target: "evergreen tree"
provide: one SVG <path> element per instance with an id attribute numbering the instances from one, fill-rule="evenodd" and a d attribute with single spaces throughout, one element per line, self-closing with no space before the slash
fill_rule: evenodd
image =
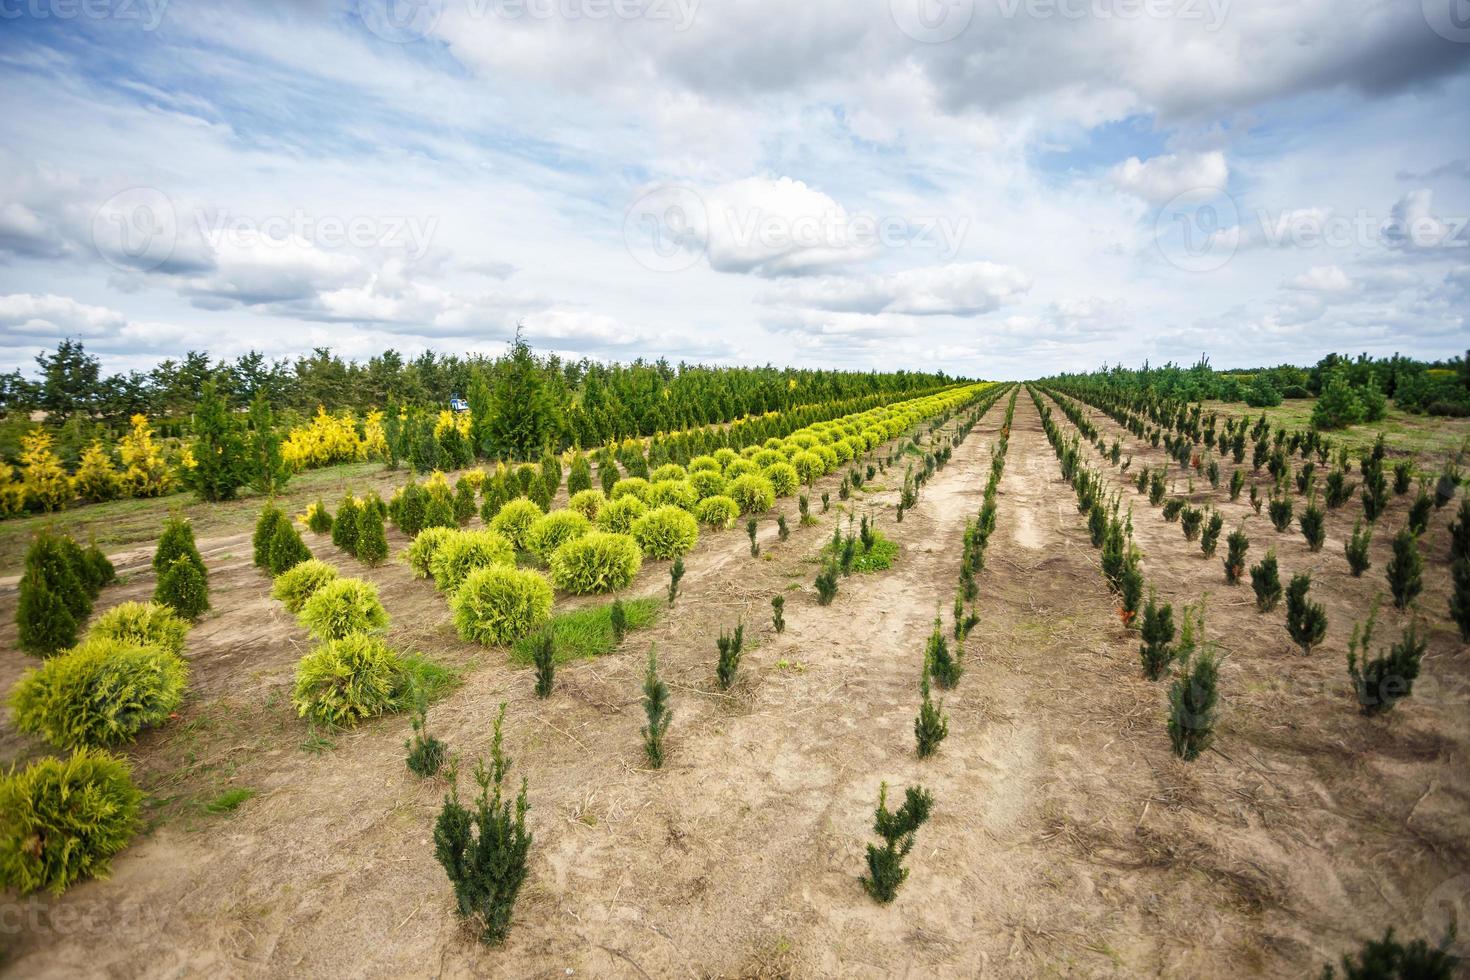
<path id="1" fill-rule="evenodd" d="M 170 568 L 177 558 L 184 557 L 196 566 L 201 578 L 207 582 L 207 571 L 196 545 L 192 525 L 185 519 L 176 515 L 167 519 L 152 561 L 153 570 L 161 576 L 166 569 Z"/>
<path id="2" fill-rule="evenodd" d="M 269 570 L 271 566 L 270 553 L 277 526 L 281 523 L 289 523 L 289 520 L 282 510 L 273 505 L 267 505 L 259 515 L 252 538 L 253 560 L 255 567 Z"/>
<path id="3" fill-rule="evenodd" d="M 949 690 L 955 687 L 963 673 L 963 668 L 958 658 L 950 652 L 940 618 L 936 616 L 933 629 L 927 641 L 925 653 L 925 668 L 941 689 Z"/>
<path id="4" fill-rule="evenodd" d="M 567 480 L 567 488 L 569 496 L 591 488 L 592 484 L 591 469 L 586 458 L 579 449 L 573 456 Z"/>
<path id="5" fill-rule="evenodd" d="M 1212 742 L 1218 702 L 1218 662 L 1212 652 L 1202 651 L 1198 656 L 1186 661 L 1170 689 L 1170 714 L 1167 727 L 1175 754 L 1186 761 L 1195 760 Z"/>
<path id="6" fill-rule="evenodd" d="M 1316 552 L 1320 550 L 1325 540 L 1325 510 L 1318 504 L 1314 494 L 1310 499 L 1299 519 L 1299 526 L 1311 552 Z"/>
<path id="7" fill-rule="evenodd" d="M 1411 695 L 1413 683 L 1419 673 L 1421 661 L 1426 649 L 1426 639 L 1421 636 L 1417 622 L 1411 622 L 1400 638 L 1387 652 L 1372 656 L 1371 649 L 1379 602 L 1375 598 L 1365 624 L 1355 624 L 1349 646 L 1348 669 L 1362 713 L 1371 716 L 1390 711 L 1398 701 Z"/>
<path id="8" fill-rule="evenodd" d="M 535 694 L 538 698 L 547 699 L 553 692 L 555 667 L 555 637 L 552 629 L 549 625 L 533 638 L 531 642 L 533 660 L 536 670 Z"/>
<path id="9" fill-rule="evenodd" d="M 18 644 L 23 651 L 46 657 L 77 643 L 78 620 L 63 597 L 52 591 L 44 579 L 26 576 L 20 581 L 16 618 L 18 630 Z"/>
<path id="10" fill-rule="evenodd" d="M 187 555 L 180 555 L 168 565 L 158 579 L 153 597 L 154 602 L 171 607 L 182 617 L 192 622 L 209 609 L 208 584 L 200 565 L 196 565 Z"/>
<path id="11" fill-rule="evenodd" d="M 212 379 L 203 384 L 193 418 L 194 441 L 191 446 L 194 465 L 186 471 L 186 483 L 203 500 L 212 502 L 233 499 L 238 489 L 248 478 L 245 444 L 238 425 Z"/>
<path id="12" fill-rule="evenodd" d="M 651 647 L 643 684 L 643 702 L 647 723 L 642 730 L 645 752 L 651 767 L 657 769 L 662 767 L 664 760 L 663 741 L 672 716 L 667 685 L 659 677 L 656 650 Z"/>
<path id="13" fill-rule="evenodd" d="M 930 816 L 934 803 L 932 795 L 921 787 L 909 787 L 906 791 L 904 804 L 895 811 L 889 811 L 886 806 L 887 782 L 880 784 L 880 799 L 875 815 L 873 830 L 885 842 L 881 848 L 871 844 L 867 845 L 868 874 L 859 879 L 865 889 L 879 904 L 887 904 L 895 898 L 898 889 L 909 876 L 902 863 L 913 847 L 917 830 Z"/>
<path id="14" fill-rule="evenodd" d="M 249 414 L 250 429 L 247 447 L 246 472 L 249 485 L 259 493 L 273 496 L 281 492 L 289 481 L 291 472 L 282 455 L 280 436 L 275 427 L 275 418 L 265 391 L 260 389 L 252 402 Z"/>
<path id="15" fill-rule="evenodd" d="M 921 696 L 921 703 L 914 727 L 919 758 L 926 758 L 936 751 L 948 732 L 947 718 L 943 713 L 943 703 L 935 704 L 931 696 L 929 673 L 927 668 L 922 671 L 920 688 Z"/>
<path id="16" fill-rule="evenodd" d="M 478 364 L 471 368 L 470 379 L 466 399 L 469 405 L 471 417 L 470 442 L 475 455 L 484 458 L 496 456 L 496 447 L 491 429 L 491 420 L 495 410 L 491 388 L 485 377 L 485 372 Z"/>
<path id="17" fill-rule="evenodd" d="M 1228 584 L 1234 585 L 1238 583 L 1245 572 L 1245 563 L 1249 545 L 1249 541 L 1242 528 L 1238 528 L 1227 535 L 1227 555 L 1224 561 L 1225 578 Z"/>
<path id="18" fill-rule="evenodd" d="M 1251 584 L 1256 597 L 1256 603 L 1259 611 L 1266 612 L 1275 608 L 1281 598 L 1282 590 L 1279 577 L 1278 563 L 1273 550 L 1268 550 L 1267 554 L 1261 562 L 1251 567 Z"/>
<path id="19" fill-rule="evenodd" d="M 1372 534 L 1372 523 L 1364 527 L 1361 518 L 1355 524 L 1352 534 L 1345 544 L 1345 553 L 1353 577 L 1359 577 L 1371 566 L 1370 549 Z"/>
<path id="20" fill-rule="evenodd" d="M 1311 579 L 1309 571 L 1294 575 L 1286 589 L 1286 629 L 1291 638 L 1302 648 L 1304 655 L 1309 655 L 1312 647 L 1320 643 L 1325 636 L 1327 621 L 1324 606 L 1309 599 Z"/>
<path id="21" fill-rule="evenodd" d="M 1143 642 L 1140 647 L 1140 657 L 1145 677 L 1150 680 L 1158 680 L 1165 674 L 1176 655 L 1173 645 L 1175 630 L 1171 603 L 1158 604 L 1152 590 L 1144 608 L 1140 635 Z"/>
<path id="22" fill-rule="evenodd" d="M 377 566 L 389 556 L 382 511 L 377 506 L 364 506 L 359 510 L 357 518 L 358 527 L 355 539 L 355 556 L 366 565 Z"/>
<path id="23" fill-rule="evenodd" d="M 674 606 L 678 593 L 681 580 L 685 572 L 682 556 L 675 556 L 670 569 L 670 582 L 668 588 L 668 603 L 670 607 Z"/>
<path id="24" fill-rule="evenodd" d="M 406 764 L 410 771 L 419 776 L 427 778 L 438 774 L 446 761 L 447 749 L 443 742 L 428 733 L 426 726 L 426 699 L 418 686 L 414 684 L 411 696 L 412 700 L 411 719 L 412 737 L 405 741 Z"/>
<path id="25" fill-rule="evenodd" d="M 1463 558 L 1470 558 L 1470 494 L 1461 498 L 1456 518 L 1449 524 L 1450 538 L 1450 562 Z"/>
<path id="26" fill-rule="evenodd" d="M 332 541 L 335 546 L 350 554 L 356 554 L 361 506 L 354 496 L 348 495 L 342 501 L 333 524 Z"/>
<path id="27" fill-rule="evenodd" d="M 1463 557 L 1455 560 L 1451 566 L 1452 588 L 1449 600 L 1449 610 L 1451 618 L 1456 624 L 1463 642 L 1470 643 L 1470 558 Z"/>
<path id="28" fill-rule="evenodd" d="M 615 599 L 610 608 L 610 624 L 615 644 L 621 644 L 627 632 L 627 625 L 626 610 L 620 599 Z"/>
<path id="29" fill-rule="evenodd" d="M 473 517 L 477 510 L 474 490 L 468 479 L 461 477 L 456 484 L 453 505 L 453 511 L 456 523 L 460 526 L 466 525 Z"/>
<path id="30" fill-rule="evenodd" d="M 1386 571 L 1395 606 L 1400 609 L 1404 609 L 1414 602 L 1422 589 L 1422 578 L 1423 560 L 1418 548 L 1417 538 L 1407 526 L 1395 536 L 1393 543 L 1393 557 L 1389 560 Z"/>
<path id="31" fill-rule="evenodd" d="M 311 552 L 290 520 L 282 519 L 275 523 L 268 550 L 268 567 L 272 576 L 278 576 L 313 557 Z"/>
<path id="32" fill-rule="evenodd" d="M 784 606 L 785 600 L 784 596 L 778 594 L 771 599 L 771 603 L 773 610 L 773 626 L 778 634 L 783 633 L 785 628 L 784 613 Z"/>
<path id="33" fill-rule="evenodd" d="M 718 656 L 717 669 L 717 679 L 721 689 L 728 689 L 734 682 L 738 669 L 743 647 L 743 624 L 738 624 L 733 634 L 728 634 L 722 629 L 717 641 Z"/>
<path id="34" fill-rule="evenodd" d="M 1406 944 L 1394 939 L 1394 928 L 1388 927 L 1381 940 L 1369 940 L 1364 943 L 1356 958 L 1345 954 L 1341 961 L 1344 980 L 1452 980 L 1456 975 L 1461 959 L 1442 948 L 1431 947 L 1421 938 Z M 1329 964 L 1321 973 L 1320 980 L 1336 980 L 1336 971 Z M 1446 946 L 1452 937 L 1447 937 L 1445 941 Z"/>
<path id="35" fill-rule="evenodd" d="M 518 326 L 507 357 L 497 365 L 487 436 L 491 450 L 487 455 L 526 460 L 555 441 L 560 430 L 560 407 L 549 390 L 540 365 L 536 361 Z"/>
<path id="36" fill-rule="evenodd" d="M 495 722 L 489 770 L 479 760 L 474 773 L 479 792 L 472 808 L 459 803 L 456 766 L 450 767 L 450 793 L 446 796 L 434 829 L 435 855 L 448 876 L 454 891 L 457 915 L 474 923 L 486 945 L 500 945 L 508 935 L 516 899 L 525 879 L 532 836 L 524 823 L 529 807 L 525 778 L 514 801 L 506 794 L 505 783 L 512 761 L 504 755 L 502 729 L 506 706 L 503 702 Z"/>

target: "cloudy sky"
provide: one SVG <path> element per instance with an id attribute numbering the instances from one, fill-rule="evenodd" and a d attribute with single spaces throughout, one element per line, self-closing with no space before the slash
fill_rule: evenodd
<path id="1" fill-rule="evenodd" d="M 1328 350 L 1451 356 L 1470 344 L 1470 16 L 1462 0 L 601 0 L 0 0 L 0 166 L 0 369 L 29 368 L 36 351 L 76 336 L 114 369 L 145 366 L 190 349 L 292 355 L 323 345 L 358 358 L 386 349 L 499 352 L 519 320 L 536 347 L 604 359 L 656 356 L 713 362 L 936 369 L 999 379 L 1209 353 L 1216 366 L 1313 361 Z"/>

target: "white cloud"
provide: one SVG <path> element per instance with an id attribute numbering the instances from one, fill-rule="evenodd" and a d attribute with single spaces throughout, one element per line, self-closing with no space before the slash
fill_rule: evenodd
<path id="1" fill-rule="evenodd" d="M 784 284 L 767 293 L 764 302 L 845 313 L 967 316 L 988 313 L 1019 300 L 1032 287 L 1031 279 L 1015 267 L 985 261 L 919 268 L 886 275 L 858 277 L 827 276 Z"/>
<path id="2" fill-rule="evenodd" d="M 1157 156 L 1144 161 L 1135 156 L 1115 166 L 1108 175 L 1116 186 L 1151 203 L 1165 203 L 1189 191 L 1219 191 L 1225 188 L 1229 175 L 1229 169 L 1223 152 L 1216 150 L 1201 153 L 1183 152 Z"/>

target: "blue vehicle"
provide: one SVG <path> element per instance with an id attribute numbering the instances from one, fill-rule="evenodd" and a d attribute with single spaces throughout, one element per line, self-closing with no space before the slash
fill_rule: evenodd
<path id="1" fill-rule="evenodd" d="M 452 396 L 449 401 L 449 406 L 452 411 L 456 413 L 468 412 L 470 409 L 469 403 L 463 398 L 456 394 Z"/>

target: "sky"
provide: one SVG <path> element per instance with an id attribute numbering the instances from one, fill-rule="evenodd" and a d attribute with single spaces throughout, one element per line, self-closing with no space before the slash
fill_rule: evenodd
<path id="1" fill-rule="evenodd" d="M 359 360 L 384 351 L 499 354 L 518 325 L 536 349 L 595 359 L 930 370 L 999 380 L 1208 355 L 1216 367 L 1313 362 L 1329 351 L 1449 358 L 1470 344 L 1470 0 L 507 0 L 0 0 L 0 370 L 34 370 L 34 355 L 68 337 L 82 340 L 110 371 L 145 368 L 190 350 L 290 358 L 322 346 Z"/>

